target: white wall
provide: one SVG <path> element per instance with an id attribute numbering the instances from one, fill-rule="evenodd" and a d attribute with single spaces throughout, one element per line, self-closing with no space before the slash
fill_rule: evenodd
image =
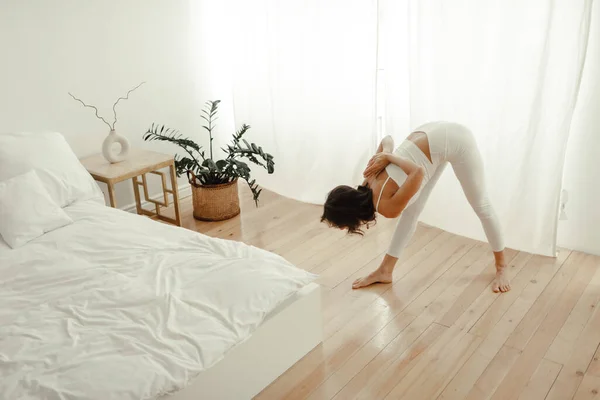
<path id="1" fill-rule="evenodd" d="M 196 77 L 203 75 L 196 60 L 191 55 L 191 22 L 189 0 L 133 0 L 119 1 L 89 0 L 0 0 L 0 46 L 2 57 L 0 61 L 0 132 L 54 130 L 64 134 L 79 157 L 101 152 L 100 147 L 108 129 L 101 121 L 95 119 L 93 110 L 84 108 L 66 94 L 70 91 L 87 102 L 98 106 L 103 115 L 110 117 L 113 101 L 143 80 L 147 83 L 119 104 L 117 130 L 128 138 L 132 146 L 172 153 L 177 151 L 176 147 L 165 144 L 143 142 L 142 135 L 153 122 L 164 123 L 206 144 L 205 137 L 201 130 L 200 107 L 205 99 Z M 131 182 L 124 182 L 117 187 L 117 201 L 121 207 L 133 202 Z"/>
<path id="2" fill-rule="evenodd" d="M 109 115 L 113 100 L 144 79 L 148 83 L 119 105 L 117 131 L 127 136 L 133 146 L 174 153 L 177 149 L 169 145 L 143 142 L 141 136 L 152 122 L 166 123 L 205 144 L 198 111 L 205 100 L 230 95 L 214 89 L 210 76 L 214 71 L 203 70 L 211 57 L 215 57 L 218 49 L 199 47 L 199 35 L 219 35 L 223 33 L 191 23 L 191 13 L 195 11 L 197 17 L 210 10 L 188 0 L 137 0 L 115 1 L 91 0 L 0 0 L 0 46 L 2 50 L 0 62 L 0 132 L 50 130 L 61 131 L 80 157 L 98 152 L 108 128 L 95 119 L 91 110 L 84 109 L 66 94 L 71 91 L 87 101 L 99 106 L 104 115 Z M 566 207 L 567 219 L 559 223 L 558 242 L 562 246 L 600 255 L 600 6 L 597 2 L 594 6 L 591 37 L 580 97 L 573 121 L 564 175 L 564 188 L 570 193 Z M 133 202 L 131 185 L 128 181 L 118 187 L 118 201 L 121 206 Z M 226 128 L 219 142 L 226 142 L 232 127 L 227 118 L 223 118 Z M 224 117 L 230 114 L 229 105 L 224 103 Z"/>
<path id="3" fill-rule="evenodd" d="M 578 104 L 573 118 L 571 134 L 567 151 L 563 183 L 563 189 L 569 193 L 565 211 L 568 219 L 560 221 L 558 231 L 558 244 L 564 247 L 600 255 L 600 4 L 596 2 L 593 9 L 591 30 L 588 51 Z"/>

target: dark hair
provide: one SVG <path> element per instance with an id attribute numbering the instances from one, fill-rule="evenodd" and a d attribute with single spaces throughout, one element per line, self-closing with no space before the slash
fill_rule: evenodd
<path id="1" fill-rule="evenodd" d="M 373 202 L 373 190 L 367 186 L 359 186 L 356 189 L 349 186 L 342 185 L 335 188 L 330 192 L 324 205 L 324 211 L 320 222 L 326 221 L 329 225 L 342 229 L 346 229 L 351 234 L 358 234 L 362 235 L 363 231 L 360 229 L 363 224 L 369 227 L 369 223 L 376 220 L 376 211 Z"/>

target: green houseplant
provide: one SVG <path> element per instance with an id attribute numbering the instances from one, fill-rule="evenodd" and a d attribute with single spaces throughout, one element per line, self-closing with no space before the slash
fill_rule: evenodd
<path id="1" fill-rule="evenodd" d="M 245 159 L 266 169 L 270 175 L 274 172 L 274 164 L 273 157 L 256 144 L 247 142 L 243 137 L 251 127 L 244 123 L 239 130 L 233 134 L 232 142 L 222 149 L 225 154 L 224 158 L 215 160 L 213 149 L 214 132 L 220 100 L 207 101 L 200 116 L 207 122 L 203 127 L 209 135 L 209 155 L 205 152 L 203 148 L 191 139 L 184 137 L 175 130 L 154 124 L 147 131 L 143 136 L 144 141 L 163 141 L 172 143 L 180 147 L 184 151 L 183 155 L 176 155 L 175 160 L 176 171 L 178 176 L 186 174 L 191 185 L 194 205 L 194 217 L 203 220 L 221 220 L 233 217 L 240 213 L 237 181 L 240 178 L 246 181 L 253 195 L 254 200 L 257 206 L 261 190 L 251 176 L 251 171 Z"/>

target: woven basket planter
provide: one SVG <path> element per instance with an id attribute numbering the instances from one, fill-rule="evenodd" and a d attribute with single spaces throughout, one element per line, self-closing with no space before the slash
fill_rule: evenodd
<path id="1" fill-rule="evenodd" d="M 188 179 L 191 185 L 193 204 L 193 215 L 195 219 L 206 221 L 219 221 L 229 219 L 236 216 L 240 213 L 237 179 L 229 183 L 213 185 L 203 185 L 199 184 L 194 174 L 188 170 Z"/>

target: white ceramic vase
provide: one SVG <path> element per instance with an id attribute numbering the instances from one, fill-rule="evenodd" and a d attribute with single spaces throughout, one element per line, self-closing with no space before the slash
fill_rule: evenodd
<path id="1" fill-rule="evenodd" d="M 129 143 L 127 139 L 123 136 L 117 134 L 115 130 L 111 130 L 110 132 L 104 141 L 102 147 L 102 152 L 104 157 L 111 163 L 117 163 L 126 160 L 129 152 Z M 119 142 L 120 146 L 120 150 L 116 150 L 114 144 Z"/>

